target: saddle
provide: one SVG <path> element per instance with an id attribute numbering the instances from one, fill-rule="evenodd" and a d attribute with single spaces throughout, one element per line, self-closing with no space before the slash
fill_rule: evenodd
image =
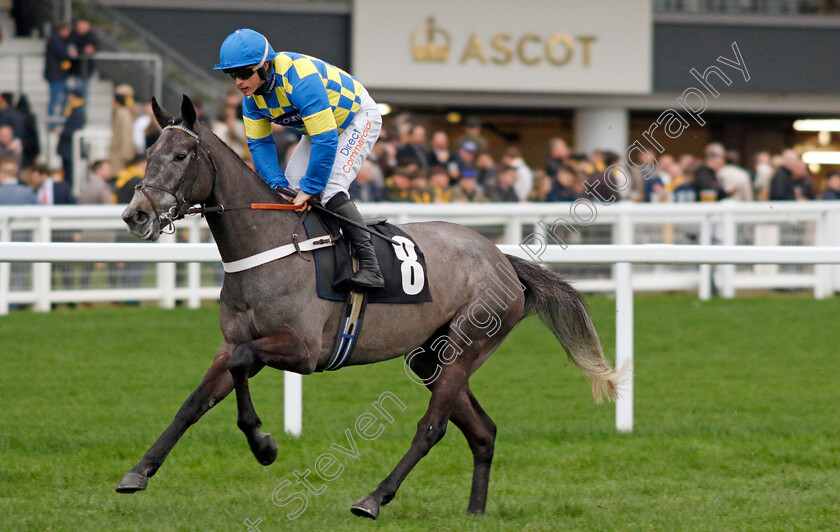
<path id="1" fill-rule="evenodd" d="M 371 239 L 385 282 L 385 288 L 366 292 L 367 303 L 374 304 L 388 303 L 393 304 L 431 303 L 432 299 L 428 284 L 425 256 L 417 244 L 406 232 L 382 218 L 366 220 L 366 224 L 372 230 L 397 242 L 398 245 L 390 244 L 385 240 L 372 235 Z M 344 302 L 348 301 L 351 292 L 347 282 L 353 274 L 353 261 L 349 242 L 342 237 L 332 246 L 313 251 L 313 258 L 316 269 L 316 283 L 318 296 L 323 299 Z M 307 239 L 339 234 L 339 225 L 335 220 L 312 210 L 304 217 L 303 224 Z"/>

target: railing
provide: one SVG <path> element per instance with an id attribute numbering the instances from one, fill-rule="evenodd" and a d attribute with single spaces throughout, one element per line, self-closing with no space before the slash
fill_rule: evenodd
<path id="1" fill-rule="evenodd" d="M 160 100 L 163 89 L 163 63 L 160 55 L 152 53 L 126 52 L 98 52 L 88 57 L 96 61 L 106 61 L 131 62 L 151 65 L 151 94 Z M 25 79 L 27 75 L 26 67 L 28 58 L 36 58 L 43 59 L 44 53 L 26 52 L 11 52 L 1 51 L 0 60 L 11 58 L 14 62 L 14 70 L 16 74 L 17 95 L 26 94 Z M 43 75 L 43 61 L 36 62 L 37 68 L 35 74 L 39 77 Z"/>
<path id="2" fill-rule="evenodd" d="M 359 209 L 367 216 L 386 216 L 396 223 L 443 219 L 473 227 L 498 244 L 535 244 L 531 259 L 544 260 L 539 251 L 541 245 L 564 244 L 569 252 L 594 244 L 626 245 L 655 243 L 705 245 L 782 245 L 840 247 L 840 202 L 729 203 L 674 204 L 619 204 L 594 206 L 591 216 L 578 223 L 584 214 L 569 214 L 573 204 L 362 204 Z M 37 311 L 49 311 L 53 304 L 112 301 L 155 301 L 168 308 L 183 300 L 190 308 L 218 297 L 222 276 L 220 265 L 126 264 L 94 265 L 70 261 L 66 263 L 2 265 L 0 279 L 0 314 L 7 313 L 9 305 L 33 305 Z M 742 266 L 728 263 L 712 267 L 711 261 L 697 265 L 669 264 L 638 264 L 634 266 L 633 289 L 641 291 L 696 291 L 701 299 L 708 299 L 715 292 L 724 297 L 734 297 L 738 290 L 783 289 L 809 289 L 820 299 L 840 290 L 840 268 L 835 266 L 772 265 Z M 0 242 L 135 242 L 121 221 L 122 206 L 0 207 Z M 582 265 L 574 261 L 563 263 L 562 270 L 582 292 L 615 292 L 617 285 L 616 267 L 603 263 Z M 213 242 L 204 220 L 194 217 L 179 222 L 176 234 L 162 237 L 161 242 Z"/>
<path id="3" fill-rule="evenodd" d="M 809 264 L 840 265 L 840 247 L 748 246 L 690 246 L 656 245 L 606 246 L 600 245 L 562 247 L 558 245 L 532 246 L 502 245 L 500 251 L 527 259 L 537 254 L 547 263 L 593 263 L 614 264 L 616 271 L 616 368 L 628 368 L 627 377 L 618 388 L 619 398 L 616 403 L 616 426 L 619 431 L 633 431 L 633 297 L 632 264 L 659 264 L 664 263 L 695 264 Z M 159 267 L 173 266 L 173 262 L 202 262 L 217 263 L 219 259 L 218 251 L 213 244 L 161 244 L 152 246 L 134 243 L 129 244 L 59 243 L 6 243 L 0 243 L 0 260 L 19 262 L 35 261 L 39 264 L 48 266 L 50 262 L 77 260 L 81 257 L 88 261 L 117 262 L 160 262 Z M 284 417 L 285 431 L 298 436 L 302 429 L 302 381 L 300 375 L 285 372 Z M 6 295 L 2 289 L 8 277 L 8 264 L 0 264 L 0 287 L 0 301 Z"/>

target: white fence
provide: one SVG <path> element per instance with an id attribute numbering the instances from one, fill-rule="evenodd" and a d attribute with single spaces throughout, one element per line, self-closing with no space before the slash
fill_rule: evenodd
<path id="1" fill-rule="evenodd" d="M 773 202 L 735 203 L 731 202 L 686 204 L 596 204 L 591 212 L 582 207 L 573 213 L 571 204 L 361 204 L 360 209 L 367 216 L 386 216 L 396 223 L 443 219 L 473 227 L 499 244 L 568 244 L 568 251 L 588 244 L 650 244 L 840 246 L 840 202 Z M 183 300 L 191 308 L 218 297 L 222 276 L 219 264 L 130 263 L 80 264 L 76 255 L 63 264 L 0 264 L 0 316 L 12 305 L 33 305 L 36 310 L 48 312 L 53 304 L 75 302 L 122 301 L 155 301 L 168 308 Z M 722 297 L 733 297 L 738 289 L 810 289 L 820 298 L 840 290 L 840 267 L 823 265 L 712 266 L 707 264 L 636 264 L 633 268 L 633 289 L 640 291 L 695 291 L 706 300 L 716 288 Z M 122 206 L 77 206 L 31 207 L 0 207 L 0 242 L 138 242 L 128 234 L 120 217 Z M 617 286 L 615 267 L 605 263 L 587 264 L 564 264 L 563 271 L 584 292 L 614 292 Z M 199 243 L 212 241 L 204 220 L 195 217 L 179 222 L 177 234 L 163 236 L 159 243 L 144 243 L 148 246 L 177 242 Z"/>
<path id="2" fill-rule="evenodd" d="M 633 358 L 632 303 L 634 290 L 697 290 L 700 298 L 709 298 L 714 284 L 723 297 L 733 297 L 738 289 L 788 288 L 813 289 L 816 298 L 827 297 L 840 289 L 840 202 L 809 202 L 721 203 L 688 204 L 599 204 L 574 212 L 574 204 L 366 204 L 359 207 L 366 216 L 387 216 L 397 223 L 444 219 L 473 227 L 500 244 L 504 252 L 563 266 L 564 271 L 572 271 L 574 285 L 584 292 L 616 292 L 616 364 L 631 363 Z M 178 222 L 178 233 L 162 237 L 158 243 L 139 243 L 128 234 L 121 219 L 122 206 L 59 206 L 55 207 L 0 207 L 0 315 L 8 313 L 10 305 L 34 305 L 35 310 L 48 311 L 54 303 L 108 301 L 157 301 L 162 307 L 173 307 L 178 300 L 197 308 L 202 300 L 217 299 L 222 278 L 218 254 L 211 240 L 206 224 L 197 217 Z M 301 376 L 286 373 L 285 431 L 299 435 L 302 427 Z M 633 430 L 632 373 L 617 404 L 616 424 L 619 431 Z M 637 245 L 655 243 L 683 245 Z"/>
<path id="3" fill-rule="evenodd" d="M 615 264 L 616 274 L 616 368 L 629 364 L 628 378 L 619 388 L 619 399 L 616 405 L 616 428 L 621 431 L 631 431 L 633 426 L 633 280 L 631 264 L 791 264 L 840 265 L 840 248 L 836 247 L 748 246 L 600 245 L 563 247 L 554 245 L 544 247 L 532 246 L 503 245 L 499 248 L 506 253 L 528 259 L 538 252 L 545 263 L 590 263 Z M 0 260 L 15 262 L 35 261 L 41 263 L 77 260 L 81 255 L 86 261 L 121 262 L 197 261 L 214 263 L 220 260 L 214 244 L 165 244 L 150 246 L 141 244 L 51 243 L 0 243 Z M 286 432 L 298 436 L 302 429 L 302 380 L 300 375 L 285 372 L 284 422 Z M 0 270 L 0 282 L 4 274 Z"/>

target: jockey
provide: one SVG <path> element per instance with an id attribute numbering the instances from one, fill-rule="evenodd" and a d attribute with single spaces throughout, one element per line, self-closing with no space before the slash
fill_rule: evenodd
<path id="1" fill-rule="evenodd" d="M 361 225 L 365 223 L 349 196 L 348 189 L 379 136 L 382 120 L 376 104 L 358 80 L 338 68 L 319 59 L 292 52 L 275 52 L 265 36 L 251 29 L 238 29 L 226 38 L 220 49 L 220 60 L 214 69 L 223 71 L 234 79 L 238 90 L 244 95 L 243 112 L 247 141 L 256 169 L 264 181 L 274 190 L 289 187 L 298 192 L 293 201 L 302 210 L 307 209 L 306 201 L 317 194 L 327 209 Z M 343 234 L 349 239 L 360 268 L 349 281 L 357 289 L 367 290 L 384 287 L 384 283 L 368 231 L 339 220 Z M 271 122 L 293 129 L 303 135 L 290 157 L 284 174 L 279 165 L 271 127 Z"/>

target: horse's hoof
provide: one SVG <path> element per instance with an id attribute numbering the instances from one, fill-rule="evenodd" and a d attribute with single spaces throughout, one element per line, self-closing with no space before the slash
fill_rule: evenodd
<path id="1" fill-rule="evenodd" d="M 380 505 L 375 500 L 372 496 L 369 495 L 360 500 L 351 507 L 351 512 L 356 516 L 369 518 L 374 520 L 378 517 Z"/>
<path id="2" fill-rule="evenodd" d="M 275 440 L 270 433 L 265 433 L 260 436 L 255 444 L 251 447 L 254 455 L 259 463 L 264 466 L 267 466 L 271 464 L 275 461 L 278 454 L 278 446 Z"/>
<path id="3" fill-rule="evenodd" d="M 123 479 L 116 489 L 116 492 L 121 493 L 133 493 L 147 489 L 148 483 L 148 477 L 139 473 L 133 471 L 129 471 L 125 475 Z"/>

